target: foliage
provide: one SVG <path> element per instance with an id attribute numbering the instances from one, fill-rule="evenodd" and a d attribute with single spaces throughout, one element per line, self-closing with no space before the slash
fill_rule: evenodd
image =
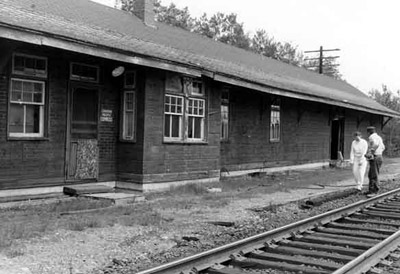
<path id="1" fill-rule="evenodd" d="M 383 134 L 385 138 L 386 152 L 389 156 L 400 156 L 400 119 L 394 118 L 387 123 L 383 129 Z M 382 90 L 374 89 L 369 92 L 369 96 L 382 105 L 395 111 L 400 112 L 400 89 L 396 92 L 391 92 L 386 85 L 382 85 Z"/>
<path id="2" fill-rule="evenodd" d="M 387 85 L 382 85 L 382 91 L 381 91 L 377 89 L 373 89 L 369 92 L 369 96 L 379 103 L 386 107 L 396 111 L 400 112 L 400 90 L 399 90 L 395 93 L 388 89 Z"/>
<path id="3" fill-rule="evenodd" d="M 209 18 L 205 13 L 199 19 L 195 19 L 195 23 L 191 31 L 204 35 L 215 40 L 241 48 L 245 49 L 249 49 L 250 45 L 250 40 L 248 34 L 246 34 L 244 30 L 243 23 L 239 23 L 237 19 L 237 15 L 233 13 L 229 14 L 219 12 Z"/>
<path id="4" fill-rule="evenodd" d="M 255 34 L 251 35 L 245 31 L 243 23 L 238 21 L 237 14 L 233 13 L 227 14 L 219 12 L 209 17 L 205 12 L 200 18 L 192 18 L 187 7 L 179 10 L 173 2 L 168 6 L 164 6 L 157 0 L 155 6 L 156 20 L 177 27 L 206 36 L 214 40 L 244 49 L 253 51 L 253 52 L 294 65 L 308 68 L 312 63 L 304 61 L 303 55 L 296 45 L 288 42 L 284 42 L 276 41 L 273 37 L 269 36 L 264 29 L 257 30 Z M 341 76 L 336 66 L 332 66 L 333 61 L 327 60 L 325 64 L 328 69 L 325 74 L 340 79 Z M 133 5 L 135 0 L 120 0 L 121 9 L 131 12 L 133 11 Z"/>
<path id="5" fill-rule="evenodd" d="M 337 67 L 338 64 L 336 63 L 335 59 L 324 59 L 323 62 L 322 69 L 322 73 L 325 75 L 332 77 L 336 79 L 342 79 L 342 76 L 339 71 Z M 305 59 L 303 64 L 301 65 L 306 68 L 307 68 L 316 72 L 319 72 L 319 61 L 318 59 L 314 59 L 310 60 L 311 59 Z"/>
<path id="6" fill-rule="evenodd" d="M 167 24 L 178 27 L 188 30 L 190 30 L 193 28 L 194 20 L 190 15 L 188 8 L 186 7 L 182 9 L 177 8 L 175 4 L 171 2 L 170 6 L 166 7 L 167 6 L 162 6 L 158 0 L 155 4 L 156 18 L 157 21 L 166 23 Z"/>
<path id="7" fill-rule="evenodd" d="M 281 42 L 277 41 L 272 37 L 269 36 L 265 30 L 261 29 L 256 31 L 256 32 L 251 39 L 251 49 L 255 52 L 271 58 L 279 60 L 290 64 L 297 65 L 301 65 L 303 61 L 303 56 L 301 52 L 296 48 L 298 47 L 293 45 L 287 42 Z"/>

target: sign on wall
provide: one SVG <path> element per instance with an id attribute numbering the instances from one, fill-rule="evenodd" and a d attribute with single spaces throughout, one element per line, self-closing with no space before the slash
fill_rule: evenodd
<path id="1" fill-rule="evenodd" d="M 104 109 L 101 110 L 101 114 L 100 121 L 103 122 L 113 122 L 112 112 L 113 112 L 112 110 Z"/>

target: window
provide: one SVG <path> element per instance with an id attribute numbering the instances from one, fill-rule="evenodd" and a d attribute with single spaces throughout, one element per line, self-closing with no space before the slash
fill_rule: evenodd
<path id="1" fill-rule="evenodd" d="M 123 106 L 122 111 L 123 111 L 122 116 L 122 124 L 121 122 L 122 128 L 121 132 L 122 134 L 121 139 L 129 141 L 135 141 L 136 130 L 135 125 L 136 127 L 136 93 L 135 89 L 136 85 L 136 71 L 129 71 L 125 73 L 124 80 L 123 103 L 122 101 Z"/>
<path id="2" fill-rule="evenodd" d="M 204 95 L 203 87 L 202 82 L 197 80 L 193 80 L 192 83 L 191 90 L 191 94 L 196 95 Z"/>
<path id="3" fill-rule="evenodd" d="M 95 66 L 77 63 L 71 63 L 71 67 L 70 78 L 71 80 L 75 80 L 93 82 L 99 82 L 99 68 Z"/>
<path id="4" fill-rule="evenodd" d="M 19 54 L 17 53 L 13 55 L 13 63 L 12 72 L 13 74 L 31 76 L 39 77 L 43 77 L 43 78 L 47 77 L 47 58 L 42 57 L 38 57 L 24 54 Z"/>
<path id="5" fill-rule="evenodd" d="M 10 107 L 9 114 L 9 135 L 12 137 L 43 137 L 44 125 L 44 112 L 45 90 L 45 82 L 40 81 L 12 78 L 11 81 Z"/>
<path id="6" fill-rule="evenodd" d="M 123 113 L 123 126 L 122 135 L 123 133 L 122 139 L 127 140 L 134 140 L 135 134 L 135 104 L 136 106 L 135 97 L 135 92 L 133 91 L 124 91 L 124 97 L 123 102 L 124 100 Z"/>
<path id="7" fill-rule="evenodd" d="M 270 127 L 270 141 L 276 142 L 280 140 L 280 106 L 278 105 L 271 105 Z"/>
<path id="8" fill-rule="evenodd" d="M 14 53 L 12 60 L 12 76 L 10 80 L 9 108 L 8 115 L 8 136 L 13 137 L 21 138 L 28 137 L 44 137 L 45 95 L 46 85 L 45 78 L 47 78 L 47 58 L 17 53 Z"/>
<path id="9" fill-rule="evenodd" d="M 181 77 L 179 74 L 167 73 L 166 84 L 166 90 L 164 106 L 164 141 L 176 141 L 201 142 L 205 140 L 205 124 L 206 102 L 204 98 L 204 94 L 203 85 L 201 81 L 188 77 Z"/>
<path id="10" fill-rule="evenodd" d="M 189 100 L 188 115 L 188 139 L 197 140 L 201 140 L 203 139 L 204 127 L 204 102 L 206 102 L 202 99 L 196 99 L 190 98 Z"/>
<path id="11" fill-rule="evenodd" d="M 222 90 L 221 99 L 221 140 L 228 140 L 229 130 L 229 91 L 228 89 L 224 89 Z"/>
<path id="12" fill-rule="evenodd" d="M 135 88 L 136 82 L 136 75 L 135 71 L 128 71 L 125 73 L 124 82 L 124 87 L 127 88 Z"/>
<path id="13" fill-rule="evenodd" d="M 165 118 L 164 133 L 164 137 L 168 140 L 180 140 L 182 136 L 182 130 L 183 108 L 183 97 L 170 95 L 165 95 Z"/>

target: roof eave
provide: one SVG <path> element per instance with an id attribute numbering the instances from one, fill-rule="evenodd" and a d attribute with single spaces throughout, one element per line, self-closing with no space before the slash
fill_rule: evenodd
<path id="1" fill-rule="evenodd" d="M 0 37 L 12 40 L 22 41 L 27 43 L 57 48 L 74 52 L 82 53 L 94 56 L 123 62 L 138 65 L 172 71 L 198 77 L 203 75 L 212 78 L 217 81 L 243 87 L 268 93 L 287 97 L 323 103 L 380 115 L 388 117 L 400 118 L 400 113 L 383 111 L 360 106 L 347 102 L 330 99 L 313 95 L 309 95 L 290 90 L 285 90 L 259 83 L 251 82 L 246 79 L 242 79 L 232 75 L 224 74 L 223 72 L 211 71 L 197 66 L 175 62 L 172 60 L 167 60 L 136 54 L 132 52 L 120 52 L 115 49 L 89 43 L 82 41 L 78 41 L 64 37 L 58 36 L 29 29 L 13 26 L 0 22 Z"/>

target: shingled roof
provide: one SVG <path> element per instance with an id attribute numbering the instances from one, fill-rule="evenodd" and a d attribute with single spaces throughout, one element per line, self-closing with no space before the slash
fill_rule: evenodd
<path id="1" fill-rule="evenodd" d="M 0 5 L 0 37 L 64 49 L 121 61 L 183 72 L 199 76 L 204 75 L 214 78 L 215 80 L 274 94 L 334 105 L 392 117 L 400 117 L 400 114 L 379 104 L 354 87 L 347 83 L 269 58 L 209 39 L 182 29 L 155 22 L 155 27 L 147 26 L 138 18 L 126 12 L 85 0 L 1 0 Z"/>

